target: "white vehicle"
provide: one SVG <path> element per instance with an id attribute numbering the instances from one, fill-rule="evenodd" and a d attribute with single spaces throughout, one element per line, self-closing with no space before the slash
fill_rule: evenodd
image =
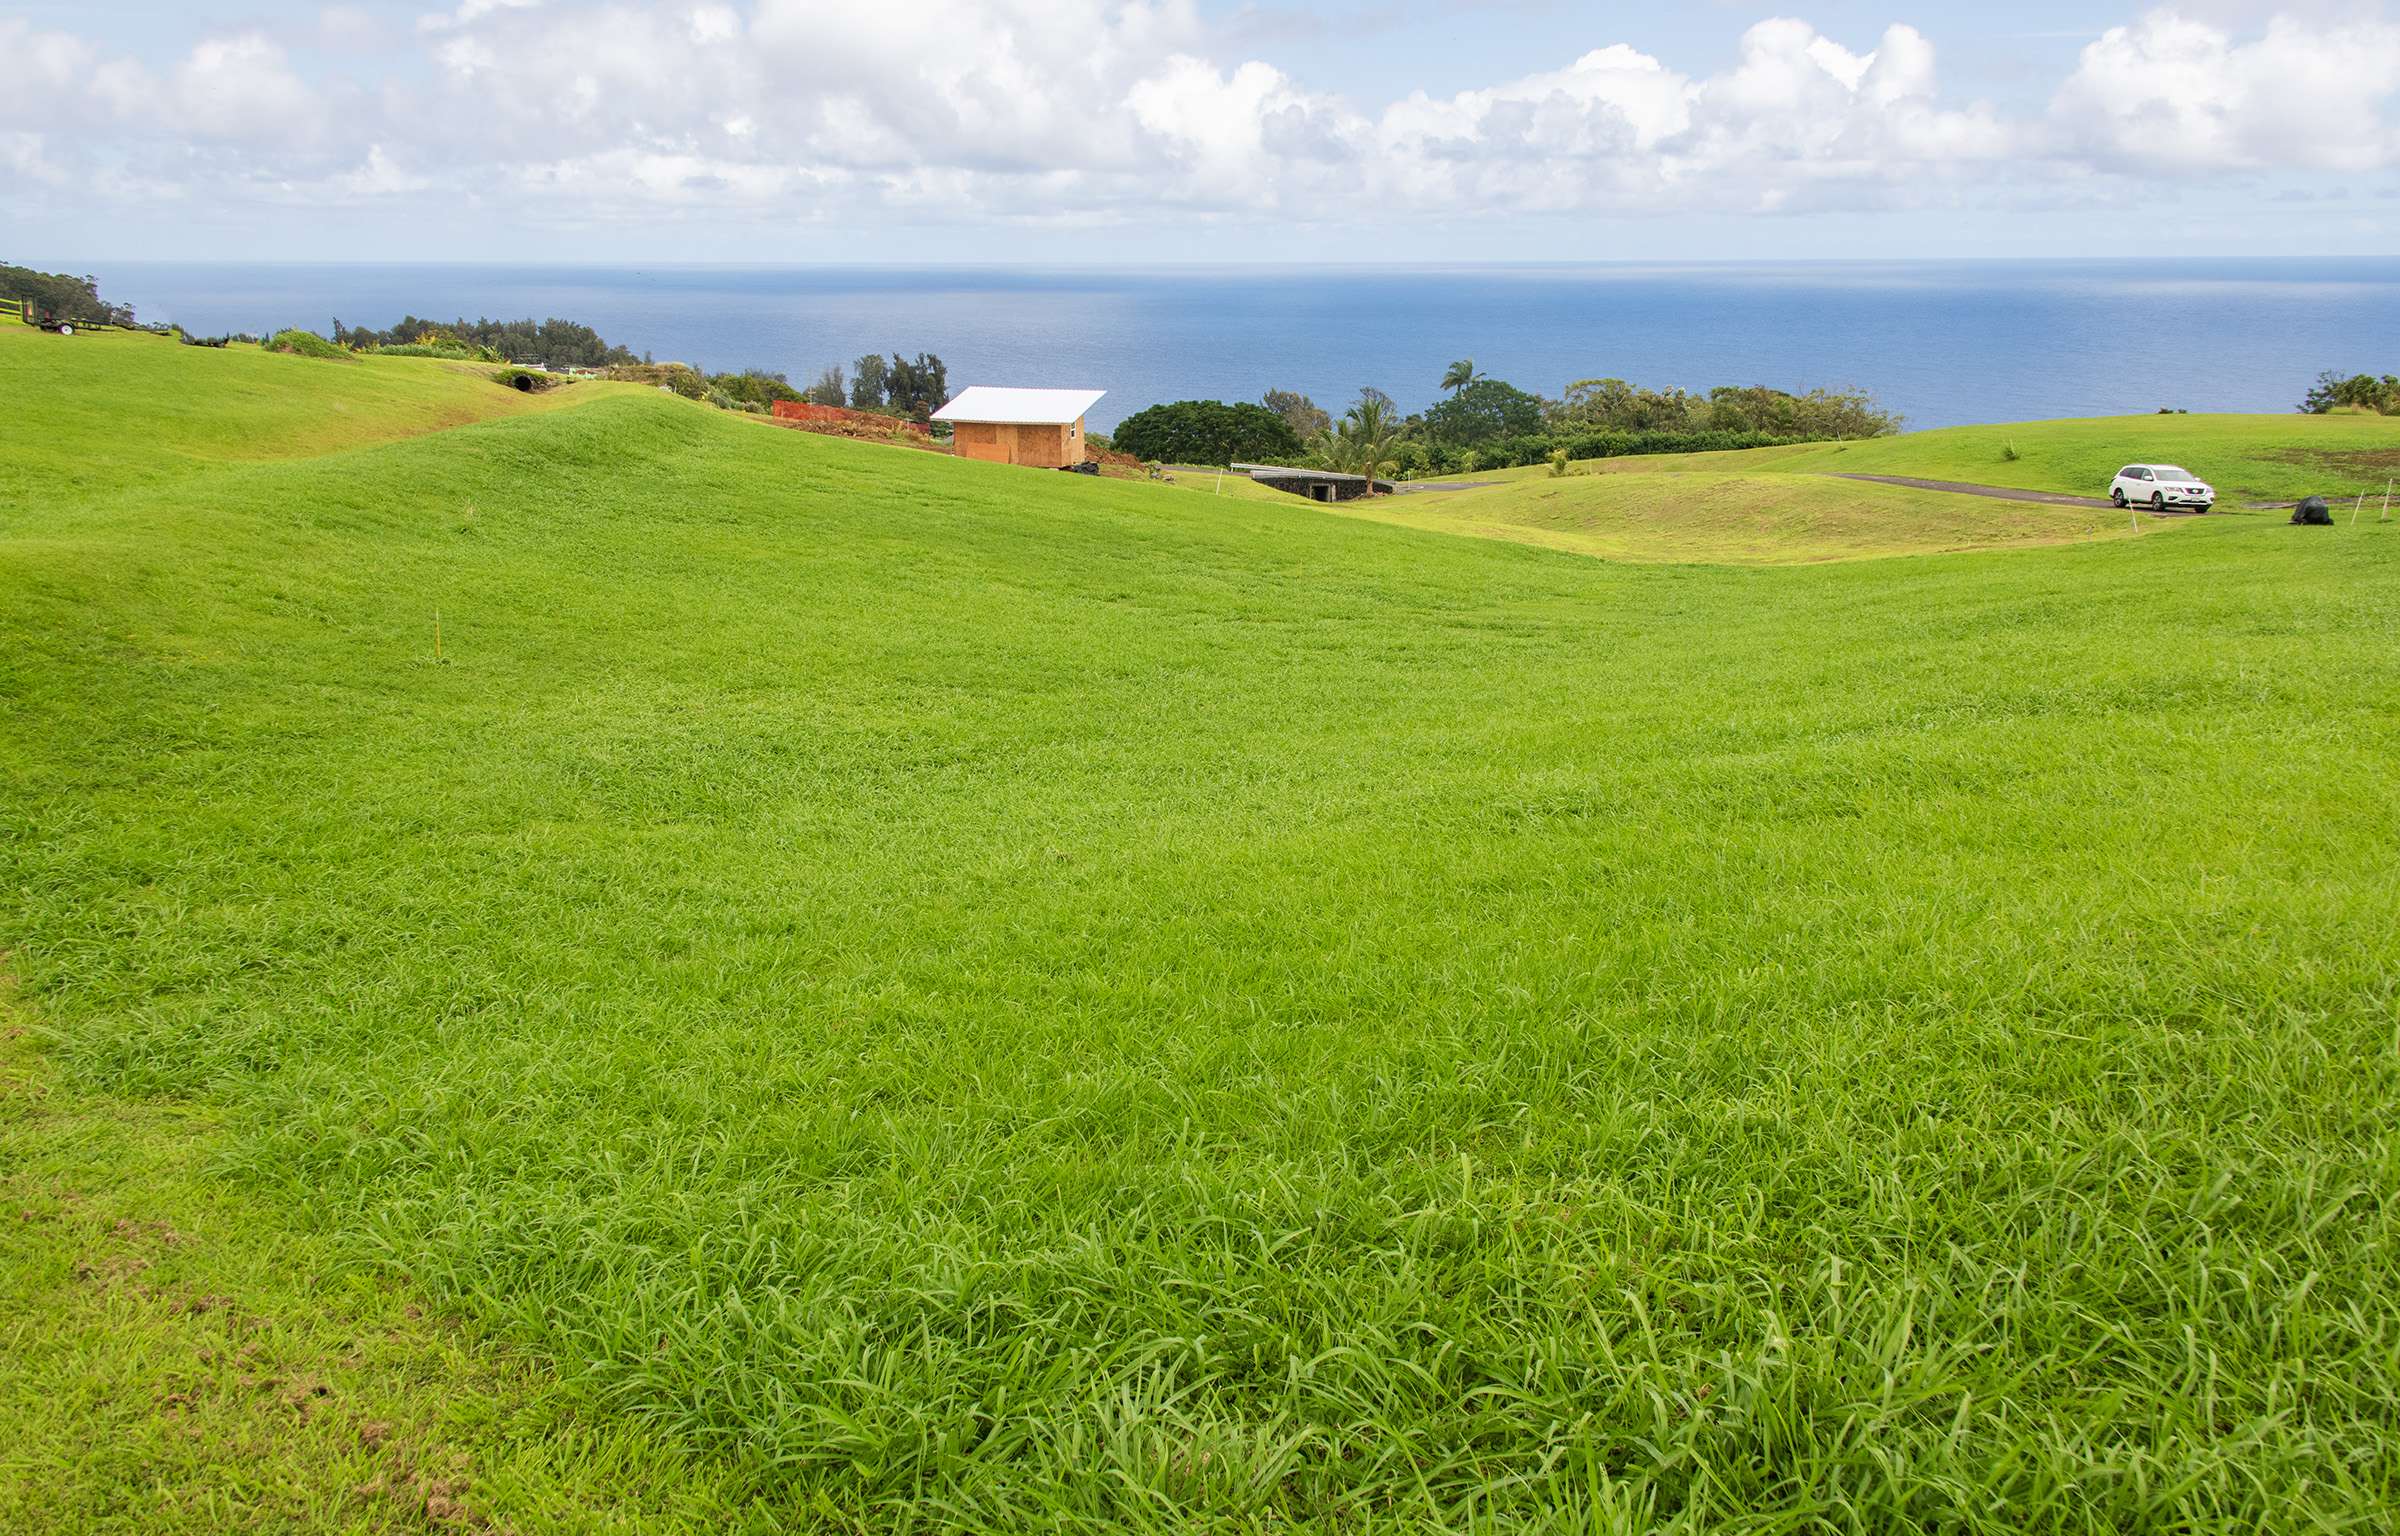
<path id="1" fill-rule="evenodd" d="M 2152 511 L 2163 511 L 2171 507 L 2190 507 L 2205 512 L 2214 504 L 2214 489 L 2179 466 L 2158 464 L 2128 465 L 2117 474 L 2108 492 L 2115 506 L 2122 508 L 2132 505 L 2148 506 Z"/>

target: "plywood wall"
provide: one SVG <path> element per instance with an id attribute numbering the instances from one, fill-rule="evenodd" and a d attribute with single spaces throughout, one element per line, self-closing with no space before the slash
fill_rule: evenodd
<path id="1" fill-rule="evenodd" d="M 954 430 L 953 451 L 960 456 L 985 461 L 1048 468 L 1061 468 L 1084 459 L 1083 425 L 1080 420 L 1067 426 L 958 423 Z"/>

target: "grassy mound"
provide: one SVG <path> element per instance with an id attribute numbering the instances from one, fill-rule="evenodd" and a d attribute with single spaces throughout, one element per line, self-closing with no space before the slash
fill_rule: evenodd
<path id="1" fill-rule="evenodd" d="M 15 498 L 0 521 L 0 937 L 53 1083 L 41 1128 L 8 1141 L 31 1183 L 136 1190 L 149 1155 L 215 1204 L 192 1245 L 61 1216 L 2 1279 L 19 1318 L 0 1409 L 34 1530 L 273 1524 L 281 1491 L 223 1479 L 262 1419 L 197 1419 L 215 1463 L 177 1449 L 188 1365 L 119 1369 L 112 1414 L 178 1425 L 74 1456 L 83 1351 L 212 1283 L 260 1288 L 241 1312 L 324 1341 L 395 1321 L 386 1285 L 513 1353 L 387 1368 L 450 1438 L 442 1513 L 531 1529 L 1090 1530 L 1640 1529 L 1946 1531 L 2372 1528 L 2400 1483 L 2400 1058 L 2396 1058 L 2400 532 L 2226 519 L 2085 547 L 1766 570 L 1616 565 L 1271 504 L 780 433 L 641 389 L 564 391 L 563 407 L 413 437 L 332 407 L 336 379 L 415 402 L 416 423 L 522 397 L 426 361 L 316 370 L 255 352 L 0 339 L 0 366 L 47 404 L 0 420 Z M 426 1452 L 358 1454 L 367 1430 L 276 1465 L 335 1490 L 302 1514 L 362 1525 L 355 1490 L 403 1487 L 424 1519 Z M 125 394 L 190 400 L 154 472 L 81 477 L 83 457 L 140 458 Z M 554 1431 L 530 1446 L 485 1369 L 540 1365 Z M 266 1277 L 183 1253 L 210 1245 L 282 1256 Z M 135 1152 L 74 1130 L 88 1113 L 134 1127 Z M 57 1317 L 32 1302 L 79 1286 L 99 1300 Z"/>

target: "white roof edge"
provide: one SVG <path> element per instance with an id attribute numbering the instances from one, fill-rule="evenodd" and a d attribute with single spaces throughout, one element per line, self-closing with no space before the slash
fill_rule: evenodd
<path id="1" fill-rule="evenodd" d="M 1106 390 L 1045 389 L 984 386 L 969 386 L 933 414 L 932 420 L 994 424 L 1062 425 L 1079 419 L 1106 394 Z"/>

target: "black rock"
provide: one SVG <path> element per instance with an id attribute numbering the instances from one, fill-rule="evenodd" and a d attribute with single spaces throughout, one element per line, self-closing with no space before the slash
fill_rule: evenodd
<path id="1" fill-rule="evenodd" d="M 2321 497 L 2311 496 L 2299 502 L 2290 520 L 2292 524 L 2311 526 L 2332 526 L 2333 522 L 2327 502 Z"/>

